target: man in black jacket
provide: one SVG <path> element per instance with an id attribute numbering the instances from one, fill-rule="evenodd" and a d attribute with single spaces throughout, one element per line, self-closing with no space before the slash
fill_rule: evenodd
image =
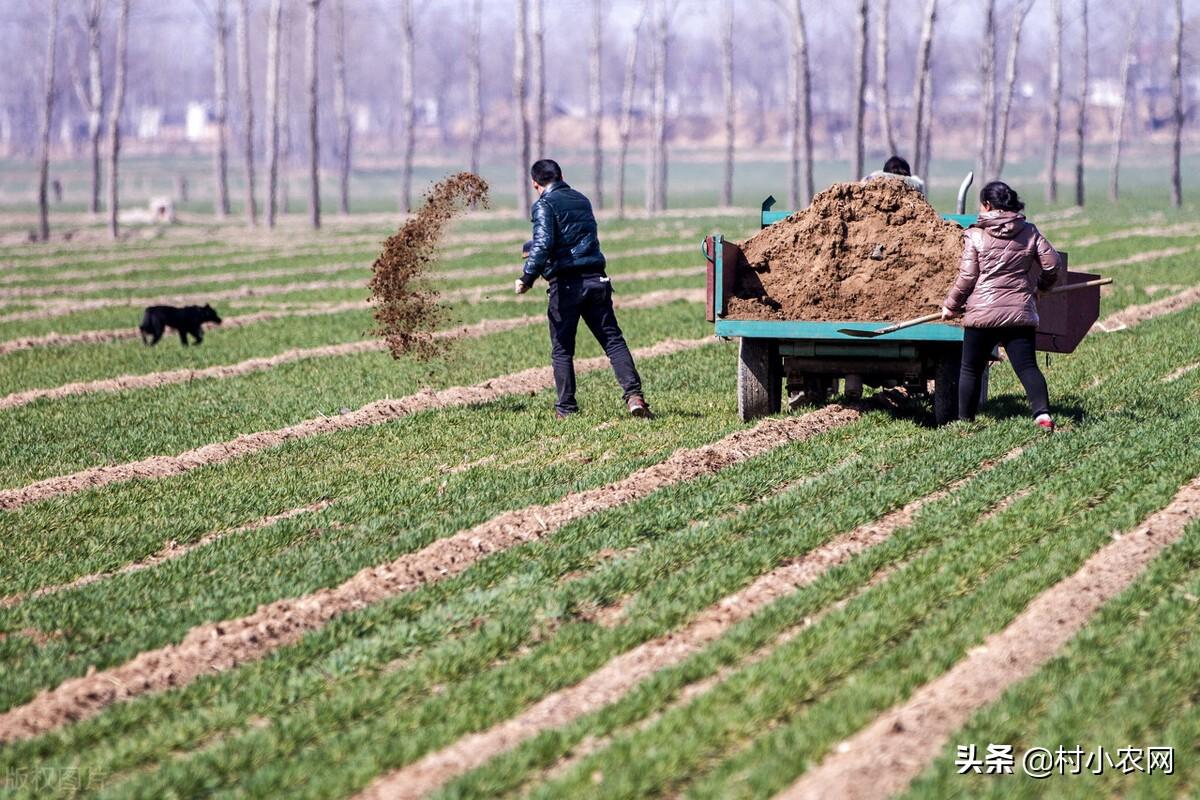
<path id="1" fill-rule="evenodd" d="M 650 410 L 642 395 L 641 381 L 613 310 L 611 283 L 605 272 L 606 262 L 599 246 L 596 221 L 589 200 L 565 183 L 559 166 L 554 160 L 542 159 L 531 166 L 532 185 L 539 196 L 532 207 L 533 238 L 528 244 L 524 270 L 515 287 L 518 294 L 526 293 L 540 275 L 549 282 L 548 312 L 554 374 L 557 393 L 556 414 L 560 420 L 578 411 L 575 396 L 576 383 L 573 362 L 577 327 L 581 317 L 603 348 L 624 391 L 624 398 L 629 412 L 636 417 L 649 417 Z"/>

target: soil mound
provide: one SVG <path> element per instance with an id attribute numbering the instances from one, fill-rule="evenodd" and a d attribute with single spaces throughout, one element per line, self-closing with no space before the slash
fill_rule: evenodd
<path id="1" fill-rule="evenodd" d="M 392 355 L 397 358 L 411 351 L 426 358 L 438 352 L 438 344 L 432 334 L 443 320 L 445 309 L 437 303 L 437 293 L 421 284 L 421 279 L 433 264 L 439 243 L 449 222 L 470 204 L 487 204 L 489 186 L 480 176 L 461 171 L 437 183 L 426 193 L 424 205 L 396 233 L 385 240 L 383 250 L 373 265 L 373 276 L 370 282 L 371 296 L 377 328 L 372 332 L 384 338 Z"/>
<path id="2" fill-rule="evenodd" d="M 820 321 L 862 320 L 867 321 L 903 320 L 936 311 L 956 276 L 962 249 L 963 230 L 955 223 L 944 220 L 919 192 L 896 180 L 878 179 L 860 183 L 836 184 L 816 196 L 809 207 L 765 229 L 740 245 L 747 262 L 742 264 L 727 317 L 743 319 L 796 319 Z"/>

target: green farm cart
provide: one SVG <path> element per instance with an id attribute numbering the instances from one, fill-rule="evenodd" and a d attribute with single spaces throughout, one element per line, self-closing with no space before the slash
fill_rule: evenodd
<path id="1" fill-rule="evenodd" d="M 957 419 L 957 388 L 963 335 L 961 326 L 936 322 L 923 324 L 873 338 L 857 338 L 844 330 L 877 330 L 889 322 L 869 320 L 822 321 L 794 320 L 746 320 L 726 318 L 727 301 L 737 284 L 739 269 L 749 269 L 738 245 L 717 234 L 706 237 L 701 246 L 707 262 L 707 314 L 719 338 L 739 340 L 737 379 L 739 417 L 746 421 L 781 411 L 786 389 L 789 407 L 825 404 L 844 382 L 844 394 L 852 399 L 861 394 L 863 387 L 905 387 L 912 396 L 931 396 L 934 419 L 938 425 Z M 1038 350 L 1067 354 L 1076 348 L 1099 315 L 1100 287 L 1091 286 L 1045 296 L 1039 299 Z M 761 226 L 765 227 L 788 217 L 792 212 L 772 210 L 773 196 L 762 203 Z M 1086 273 L 1067 272 L 1066 284 L 1081 283 L 1099 278 Z M 959 213 L 942 216 L 967 227 L 976 216 Z"/>

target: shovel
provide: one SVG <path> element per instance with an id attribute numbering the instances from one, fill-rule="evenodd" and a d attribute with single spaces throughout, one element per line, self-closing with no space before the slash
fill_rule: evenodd
<path id="1" fill-rule="evenodd" d="M 873 338 L 925 323 L 941 320 L 941 311 L 893 324 L 886 327 L 874 330 L 838 329 L 838 333 L 861 338 Z M 1055 287 L 1040 294 L 1055 294 L 1089 287 L 1106 285 L 1114 282 L 1111 277 L 1097 279 Z"/>

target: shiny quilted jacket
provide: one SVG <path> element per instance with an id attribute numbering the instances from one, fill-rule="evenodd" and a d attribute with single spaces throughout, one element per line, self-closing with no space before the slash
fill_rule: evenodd
<path id="1" fill-rule="evenodd" d="M 959 275 L 943 304 L 952 311 L 964 313 L 963 323 L 966 327 L 987 328 L 1014 326 L 1037 326 L 1039 322 L 1036 301 L 1037 291 L 1051 288 L 1060 277 L 1061 257 L 1033 224 L 1026 221 L 1023 215 L 1008 211 L 988 211 L 980 214 L 977 222 L 966 230 Z"/>

